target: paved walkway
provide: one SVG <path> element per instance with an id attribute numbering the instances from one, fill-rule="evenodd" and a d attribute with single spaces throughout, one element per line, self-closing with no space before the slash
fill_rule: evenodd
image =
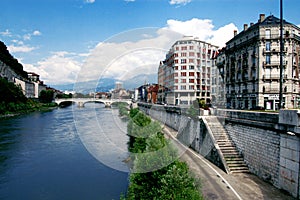
<path id="1" fill-rule="evenodd" d="M 237 199 L 242 200 L 254 200 L 258 199 L 273 200 L 289 200 L 294 198 L 260 179 L 256 175 L 242 173 L 238 174 L 227 174 L 222 170 L 220 169 L 200 155 L 182 145 L 174 136 L 177 132 L 165 126 L 164 131 L 168 134 L 169 138 L 173 140 L 175 145 L 179 148 L 182 153 L 180 158 L 184 161 L 187 162 L 192 172 L 196 177 L 200 178 L 202 186 L 202 192 L 206 200 L 215 200 L 219 199 L 226 200 L 233 200 Z"/>

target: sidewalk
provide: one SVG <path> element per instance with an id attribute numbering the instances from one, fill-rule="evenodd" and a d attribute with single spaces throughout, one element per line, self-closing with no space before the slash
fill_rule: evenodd
<path id="1" fill-rule="evenodd" d="M 174 142 L 178 147 L 183 152 L 180 159 L 186 162 L 189 166 L 192 172 L 198 178 L 200 178 L 202 186 L 202 192 L 205 199 L 210 200 L 216 199 L 229 200 L 233 199 L 254 200 L 258 199 L 273 200 L 289 200 L 296 199 L 276 188 L 270 184 L 260 179 L 256 176 L 252 174 L 241 173 L 237 174 L 227 174 L 222 170 L 217 167 L 211 163 L 202 156 L 196 153 L 190 149 L 183 146 L 174 136 L 177 132 L 167 127 L 163 127 L 165 132 Z"/>

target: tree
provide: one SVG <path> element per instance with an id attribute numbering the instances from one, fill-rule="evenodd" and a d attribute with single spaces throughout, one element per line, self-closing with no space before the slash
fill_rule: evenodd
<path id="1" fill-rule="evenodd" d="M 42 90 L 40 93 L 39 97 L 39 101 L 43 103 L 51 103 L 53 99 L 54 95 L 54 92 L 51 90 Z"/>

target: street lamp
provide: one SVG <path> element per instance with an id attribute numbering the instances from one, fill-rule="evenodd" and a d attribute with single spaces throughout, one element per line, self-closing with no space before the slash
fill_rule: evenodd
<path id="1" fill-rule="evenodd" d="M 283 109 L 283 93 L 282 89 L 283 85 L 283 52 L 284 48 L 283 35 L 283 0 L 280 0 L 280 73 L 279 96 L 279 111 L 282 107 Z"/>

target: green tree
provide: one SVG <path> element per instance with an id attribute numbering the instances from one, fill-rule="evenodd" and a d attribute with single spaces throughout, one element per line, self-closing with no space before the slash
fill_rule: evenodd
<path id="1" fill-rule="evenodd" d="M 42 90 L 40 93 L 39 97 L 39 101 L 43 103 L 51 103 L 53 99 L 54 95 L 54 92 L 51 90 Z"/>

